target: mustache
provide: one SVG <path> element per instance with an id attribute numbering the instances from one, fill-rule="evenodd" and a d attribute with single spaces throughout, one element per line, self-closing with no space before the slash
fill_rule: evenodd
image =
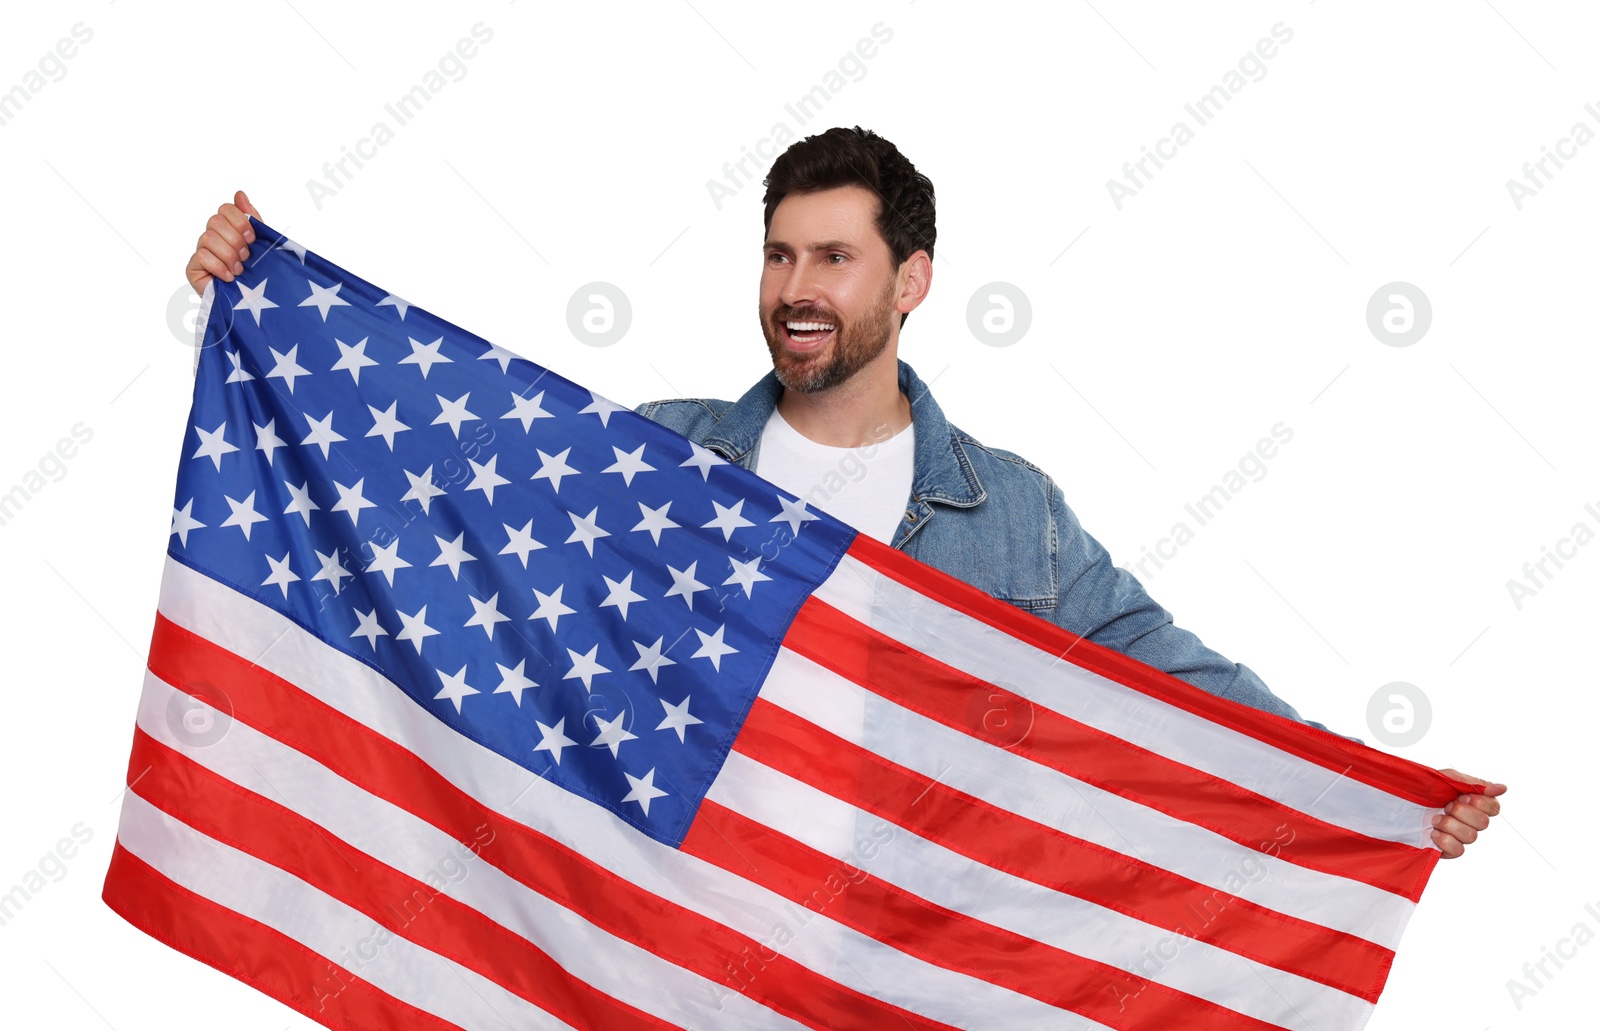
<path id="1" fill-rule="evenodd" d="M 812 322 L 826 322 L 837 326 L 842 323 L 835 314 L 822 309 L 812 308 L 798 308 L 781 307 L 774 309 L 770 320 L 775 324 L 791 321 Z"/>

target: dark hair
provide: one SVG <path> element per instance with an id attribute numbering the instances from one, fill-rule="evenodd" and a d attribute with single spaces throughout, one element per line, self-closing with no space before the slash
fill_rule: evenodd
<path id="1" fill-rule="evenodd" d="M 920 173 L 890 141 L 858 126 L 853 128 L 835 127 L 792 144 L 774 162 L 766 178 L 764 230 L 768 232 L 778 204 L 790 193 L 808 193 L 849 185 L 866 187 L 880 198 L 876 226 L 888 246 L 896 268 L 919 249 L 927 252 L 932 259 L 936 235 L 934 185 Z M 902 326 L 908 313 L 901 317 Z"/>

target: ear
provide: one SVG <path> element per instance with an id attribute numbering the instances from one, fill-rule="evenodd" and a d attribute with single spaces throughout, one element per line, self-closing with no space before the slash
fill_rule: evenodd
<path id="1" fill-rule="evenodd" d="M 925 250 L 917 250 L 902 263 L 899 273 L 900 288 L 895 307 L 898 312 L 909 313 L 919 306 L 925 299 L 931 287 L 932 266 L 930 257 Z"/>

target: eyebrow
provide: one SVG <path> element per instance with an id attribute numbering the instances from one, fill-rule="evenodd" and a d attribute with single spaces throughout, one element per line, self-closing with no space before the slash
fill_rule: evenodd
<path id="1" fill-rule="evenodd" d="M 857 249 L 855 245 L 841 240 L 830 240 L 818 242 L 810 246 L 811 250 L 834 250 L 853 251 Z M 794 250 L 793 246 L 783 241 L 766 241 L 762 249 L 776 249 L 790 251 Z"/>

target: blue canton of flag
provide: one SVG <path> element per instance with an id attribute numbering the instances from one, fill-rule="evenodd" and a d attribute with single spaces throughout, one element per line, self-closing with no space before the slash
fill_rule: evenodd
<path id="1" fill-rule="evenodd" d="M 777 652 L 781 635 L 808 594 L 830 573 L 856 532 L 682 437 L 342 270 L 255 221 L 259 256 L 233 284 L 216 282 L 173 514 L 170 556 L 250 596 L 378 671 L 453 730 L 612 812 L 664 843 L 681 842 Z"/>

